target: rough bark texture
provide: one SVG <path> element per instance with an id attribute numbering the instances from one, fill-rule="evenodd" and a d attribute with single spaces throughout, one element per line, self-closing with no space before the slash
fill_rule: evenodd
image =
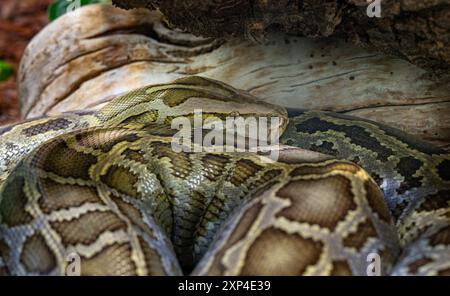
<path id="1" fill-rule="evenodd" d="M 310 37 L 321 37 L 339 34 L 345 36 L 361 46 L 375 49 L 402 57 L 423 68 L 430 70 L 433 75 L 449 78 L 450 74 L 450 0 L 381 0 L 382 11 L 381 18 L 370 18 L 367 14 L 368 1 L 362 0 L 258 0 L 112 0 L 116 5 L 125 8 L 145 7 L 162 11 L 173 25 L 198 35 L 218 37 L 231 35 L 251 37 L 260 41 L 268 31 L 276 30 L 288 33 Z"/>

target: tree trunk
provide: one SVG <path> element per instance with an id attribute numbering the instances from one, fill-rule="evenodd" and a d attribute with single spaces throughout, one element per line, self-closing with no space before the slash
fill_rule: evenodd
<path id="1" fill-rule="evenodd" d="M 141 7 L 160 10 L 172 25 L 198 35 L 215 37 L 230 36 L 242 36 L 263 41 L 266 33 L 274 30 L 292 34 L 310 37 L 325 37 L 333 35 L 341 35 L 366 48 L 373 48 L 382 52 L 399 56 L 425 69 L 430 70 L 430 74 L 444 78 L 450 78 L 450 0 L 429 0 L 425 1 L 409 0 L 302 0 L 161 0 L 113 0 L 114 4 L 127 9 Z M 381 18 L 368 16 L 368 7 L 377 7 L 375 2 L 380 2 Z"/>

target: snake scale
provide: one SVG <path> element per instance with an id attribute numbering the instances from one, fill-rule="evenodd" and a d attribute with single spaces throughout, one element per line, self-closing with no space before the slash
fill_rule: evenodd
<path id="1" fill-rule="evenodd" d="M 80 274 L 86 275 L 366 275 L 369 254 L 379 254 L 382 275 L 450 275 L 450 154 L 398 130 L 362 119 L 324 112 L 287 109 L 266 103 L 220 82 L 195 76 L 180 79 L 169 84 L 151 85 L 115 98 L 98 111 L 80 111 L 36 119 L 0 128 L 0 275 L 65 275 L 69 264 L 66 256 L 77 254 L 80 258 Z M 172 119 L 182 116 L 192 118 L 194 109 L 202 107 L 204 118 L 237 115 L 244 117 L 279 117 L 280 157 L 275 161 L 255 152 L 191 151 L 176 152 L 170 147 L 175 131 L 169 126 Z"/>

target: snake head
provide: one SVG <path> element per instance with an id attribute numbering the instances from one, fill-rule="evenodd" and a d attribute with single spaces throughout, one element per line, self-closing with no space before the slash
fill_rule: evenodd
<path id="1" fill-rule="evenodd" d="M 282 107 L 264 102 L 246 92 L 234 88 L 218 81 L 197 76 L 191 76 L 175 80 L 171 83 L 147 86 L 133 91 L 114 100 L 99 111 L 99 118 L 105 125 L 130 124 L 142 124 L 155 123 L 170 125 L 175 119 L 180 118 L 188 119 L 195 126 L 194 118 L 196 114 L 200 114 L 202 123 L 208 121 L 208 125 L 218 121 L 224 122 L 228 119 L 238 119 L 234 125 L 248 124 L 251 119 L 256 119 L 259 123 L 261 118 L 265 118 L 271 123 L 268 127 L 268 134 L 282 134 L 288 123 L 287 111 Z"/>

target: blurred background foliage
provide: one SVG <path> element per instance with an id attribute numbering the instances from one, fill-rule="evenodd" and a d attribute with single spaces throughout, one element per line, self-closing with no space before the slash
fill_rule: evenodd
<path id="1" fill-rule="evenodd" d="M 1 60 L 0 61 L 0 81 L 3 81 L 8 79 L 12 74 L 13 70 L 11 65 L 5 61 Z"/>

